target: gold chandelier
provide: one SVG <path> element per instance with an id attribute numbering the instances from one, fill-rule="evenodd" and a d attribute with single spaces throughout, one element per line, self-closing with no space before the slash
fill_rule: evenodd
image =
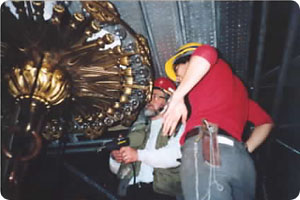
<path id="1" fill-rule="evenodd" d="M 48 109 L 45 125 L 42 129 L 42 135 L 49 140 L 58 139 L 65 132 L 84 132 L 86 136 L 93 139 L 102 135 L 108 128 L 119 124 L 128 126 L 133 122 L 144 103 L 149 100 L 152 88 L 152 74 L 150 52 L 146 39 L 141 35 L 135 33 L 121 18 L 117 10 L 113 4 L 105 1 L 77 2 L 80 10 L 71 11 L 64 2 L 57 2 L 52 8 L 52 16 L 45 20 L 44 15 L 45 2 L 41 1 L 37 2 L 13 1 L 11 5 L 16 8 L 16 14 L 12 13 L 8 6 L 2 6 L 2 16 L 7 19 L 7 28 L 4 32 L 1 43 L 3 64 L 2 71 L 3 80 L 7 81 L 2 87 L 2 91 L 7 90 L 17 102 L 27 99 L 32 99 L 41 103 Z M 69 130 L 64 130 L 65 124 L 68 124 Z M 70 113 L 65 117 L 65 112 Z"/>

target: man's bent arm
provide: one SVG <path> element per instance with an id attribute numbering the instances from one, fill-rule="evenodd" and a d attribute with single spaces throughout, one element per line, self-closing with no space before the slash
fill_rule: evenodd
<path id="1" fill-rule="evenodd" d="M 178 87 L 173 94 L 167 110 L 164 115 L 164 120 L 163 131 L 164 135 L 172 135 L 179 120 L 181 119 L 183 124 L 185 124 L 187 117 L 187 109 L 184 103 L 184 96 L 202 79 L 209 70 L 211 65 L 206 59 L 198 56 L 192 56 L 189 62 L 187 71 Z"/>
<path id="2" fill-rule="evenodd" d="M 268 124 L 263 124 L 255 127 L 249 139 L 245 143 L 247 147 L 249 152 L 251 153 L 260 145 L 265 141 L 269 134 L 273 126 L 273 124 L 271 123 L 266 123 Z"/>

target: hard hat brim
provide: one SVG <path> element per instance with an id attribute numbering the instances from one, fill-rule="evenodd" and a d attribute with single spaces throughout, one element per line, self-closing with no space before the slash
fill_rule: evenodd
<path id="1" fill-rule="evenodd" d="M 165 64 L 165 70 L 166 74 L 171 80 L 176 81 L 176 75 L 173 65 L 176 60 L 184 56 L 187 56 L 192 54 L 195 49 L 196 48 L 187 48 L 185 49 L 181 51 L 180 51 L 169 59 Z"/>

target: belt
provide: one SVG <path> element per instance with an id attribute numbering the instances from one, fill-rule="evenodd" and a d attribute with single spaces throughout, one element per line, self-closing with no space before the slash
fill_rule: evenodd
<path id="1" fill-rule="evenodd" d="M 235 139 L 230 136 L 229 133 L 228 133 L 224 130 L 219 128 L 218 130 L 218 134 L 217 139 L 218 137 L 218 143 L 225 144 L 230 146 L 234 146 L 234 141 Z M 198 129 L 201 127 L 198 127 L 194 128 L 188 132 L 185 138 L 185 141 L 189 138 L 199 134 L 199 133 Z"/>

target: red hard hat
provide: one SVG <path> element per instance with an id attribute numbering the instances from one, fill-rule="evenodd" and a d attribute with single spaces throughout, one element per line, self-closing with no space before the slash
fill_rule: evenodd
<path id="1" fill-rule="evenodd" d="M 159 77 L 161 78 L 157 78 L 154 82 L 154 88 L 158 88 L 163 90 L 165 92 L 169 94 L 171 94 L 176 90 L 176 86 L 170 79 L 163 77 Z"/>

